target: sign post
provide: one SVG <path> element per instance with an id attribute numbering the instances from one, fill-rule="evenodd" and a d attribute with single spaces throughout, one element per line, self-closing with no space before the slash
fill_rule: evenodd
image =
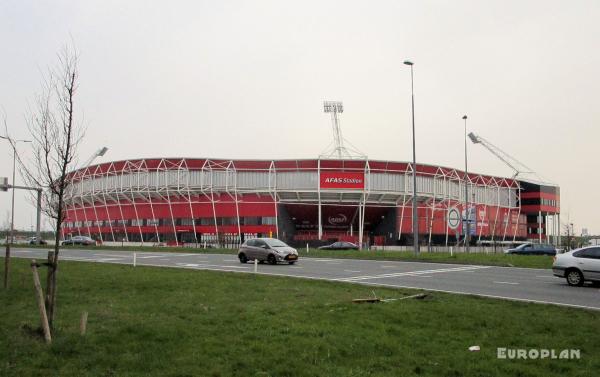
<path id="1" fill-rule="evenodd" d="M 455 207 L 451 207 L 448 211 L 448 213 L 447 224 L 449 228 L 455 230 L 460 226 L 461 220 L 461 215 L 459 210 Z"/>

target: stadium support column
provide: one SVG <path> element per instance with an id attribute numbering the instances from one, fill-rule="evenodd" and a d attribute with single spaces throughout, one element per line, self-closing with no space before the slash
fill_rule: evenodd
<path id="1" fill-rule="evenodd" d="M 323 233 L 322 228 L 322 212 L 321 197 L 321 193 L 320 172 L 320 162 L 321 160 L 319 158 L 317 169 L 318 175 L 317 179 L 318 183 L 317 193 L 318 191 L 318 239 L 321 240 L 322 238 Z"/>
<path id="2" fill-rule="evenodd" d="M 359 249 L 362 250 L 363 248 L 363 238 L 364 224 L 363 219 L 364 209 L 362 204 L 363 200 L 363 198 L 361 195 L 361 199 L 359 203 L 359 230 L 358 228 L 359 234 Z"/>
<path id="3" fill-rule="evenodd" d="M 538 238 L 540 245 L 542 242 L 542 213 L 540 210 L 538 213 Z"/>
<path id="4" fill-rule="evenodd" d="M 558 215 L 558 224 L 556 224 L 558 227 L 558 243 L 559 247 L 562 246 L 562 239 L 560 231 L 560 212 Z"/>

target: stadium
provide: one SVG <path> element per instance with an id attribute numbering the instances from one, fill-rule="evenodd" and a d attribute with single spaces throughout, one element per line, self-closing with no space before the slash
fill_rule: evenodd
<path id="1" fill-rule="evenodd" d="M 98 164 L 73 172 L 66 195 L 67 213 L 62 235 L 87 235 L 101 242 L 120 242 L 182 244 L 236 244 L 249 237 L 273 236 L 293 244 L 316 243 L 320 241 L 342 240 L 379 245 L 403 245 L 412 243 L 412 163 L 402 162 L 347 159 L 252 160 L 236 160 L 193 158 L 152 158 L 120 161 Z M 547 187 L 513 179 L 474 174 L 444 167 L 416 164 L 418 229 L 423 243 L 433 245 L 455 245 L 464 232 L 464 227 L 451 228 L 448 224 L 448 213 L 453 207 L 460 211 L 463 222 L 471 221 L 472 242 L 536 239 L 547 239 L 548 217 L 559 213 L 559 197 L 555 187 Z M 469 204 L 464 203 L 464 187 L 467 183 L 470 196 Z"/>
<path id="2" fill-rule="evenodd" d="M 467 238 L 474 244 L 523 241 L 529 239 L 542 243 L 551 235 L 560 237 L 560 194 L 557 186 L 461 171 L 447 167 L 403 162 L 372 160 L 354 149 L 342 136 L 338 118 L 344 107 L 341 102 L 325 101 L 323 110 L 331 115 L 334 145 L 317 159 L 241 160 L 198 158 L 149 158 L 118 161 L 89 166 L 70 173 L 65 198 L 67 209 L 62 233 L 64 238 L 75 235 L 89 236 L 100 242 L 234 247 L 249 237 L 276 237 L 293 245 L 310 244 L 314 246 L 337 240 L 353 242 L 362 246 L 409 245 L 413 243 L 413 195 L 417 202 L 417 228 L 421 245 L 458 245 Z M 482 144 L 511 167 L 519 164 L 486 140 L 471 133 L 469 137 L 473 142 Z M 416 190 L 413 190 L 413 171 L 416 179 Z"/>

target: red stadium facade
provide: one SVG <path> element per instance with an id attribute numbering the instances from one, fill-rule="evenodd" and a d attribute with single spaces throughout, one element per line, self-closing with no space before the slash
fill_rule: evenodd
<path id="1" fill-rule="evenodd" d="M 101 242 L 163 243 L 177 245 L 235 245 L 249 237 L 274 236 L 293 244 L 317 243 L 334 240 L 346 240 L 371 244 L 402 245 L 412 243 L 412 163 L 360 159 L 237 160 L 182 158 L 155 158 L 110 162 L 92 166 L 70 173 L 71 183 L 66 193 L 67 213 L 62 236 L 87 235 Z M 417 164 L 418 229 L 422 243 L 432 245 L 453 245 L 464 237 L 464 224 L 469 220 L 473 242 L 525 240 L 529 238 L 546 239 L 549 234 L 558 234 L 556 229 L 548 229 L 549 219 L 559 214 L 559 192 L 557 187 L 543 186 L 511 179 L 463 172 L 445 167 Z M 448 215 L 452 211 L 460 213 L 461 227 L 448 226 Z M 468 184 L 469 202 L 464 204 L 464 184 Z"/>

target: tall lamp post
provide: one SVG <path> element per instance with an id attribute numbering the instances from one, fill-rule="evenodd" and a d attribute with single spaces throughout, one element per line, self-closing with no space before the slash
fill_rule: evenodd
<path id="1" fill-rule="evenodd" d="M 464 120 L 464 147 L 465 169 L 464 179 L 465 183 L 465 218 L 466 216 L 465 237 L 464 241 L 465 243 L 465 252 L 467 253 L 469 252 L 470 234 L 470 218 L 468 196 L 468 177 L 467 142 L 467 115 L 465 115 L 461 118 Z"/>
<path id="2" fill-rule="evenodd" d="M 15 187 L 12 188 L 11 211 L 11 218 L 10 231 L 9 235 L 6 240 L 5 263 L 4 284 L 4 288 L 8 288 L 9 260 L 10 262 L 10 246 L 14 241 L 14 217 Z M 13 163 L 12 182 L 13 187 L 15 185 L 16 159 L 16 145 L 18 142 L 29 143 L 32 141 L 28 140 L 16 140 L 12 139 L 7 136 L 0 136 L 0 138 L 4 139 L 9 141 L 13 150 Z"/>
<path id="3" fill-rule="evenodd" d="M 410 66 L 411 74 L 411 90 L 412 128 L 413 166 L 412 179 L 413 183 L 412 202 L 412 215 L 414 250 L 415 255 L 419 255 L 419 238 L 417 206 L 416 181 L 416 158 L 415 135 L 415 127 L 414 104 L 414 87 L 413 68 L 414 62 L 407 60 L 403 64 Z"/>

